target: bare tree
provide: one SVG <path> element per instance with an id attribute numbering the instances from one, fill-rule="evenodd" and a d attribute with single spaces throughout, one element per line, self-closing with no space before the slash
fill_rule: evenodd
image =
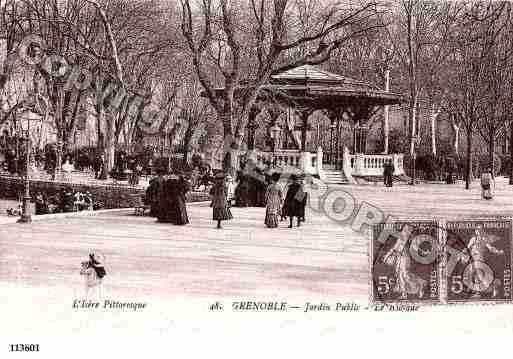
<path id="1" fill-rule="evenodd" d="M 466 182 L 466 189 L 469 189 L 472 180 L 473 146 L 473 138 L 479 122 L 484 114 L 483 108 L 486 89 L 484 85 L 487 81 L 491 55 L 498 38 L 498 30 L 495 25 L 505 8 L 504 3 L 490 3 L 477 2 L 466 4 L 465 13 L 459 18 L 457 33 L 454 38 L 454 51 L 451 56 L 450 61 L 451 71 L 448 83 L 449 89 L 447 93 L 448 98 L 449 110 L 456 118 L 457 123 L 461 123 L 465 132 L 467 141 L 466 156 L 467 165 Z"/>
<path id="2" fill-rule="evenodd" d="M 507 128 L 507 118 L 510 106 L 509 85 L 508 79 L 513 68 L 511 58 L 513 54 L 513 49 L 510 44 L 512 35 L 511 22 L 511 3 L 506 3 L 502 16 L 495 21 L 489 31 L 496 35 L 496 39 L 493 48 L 490 52 L 486 72 L 486 78 L 482 85 L 485 89 L 481 101 L 482 105 L 480 109 L 481 113 L 480 120 L 477 124 L 477 128 L 481 136 L 488 145 L 489 163 L 493 173 L 495 173 L 495 150 L 497 139 L 502 136 Z"/>
<path id="3" fill-rule="evenodd" d="M 371 2 L 358 6 L 346 6 L 336 3 L 319 5 L 309 21 L 311 25 L 306 33 L 297 19 L 301 18 L 302 8 L 295 3 L 285 0 L 253 0 L 238 2 L 226 0 L 203 0 L 196 8 L 191 0 L 181 0 L 182 16 L 182 31 L 190 50 L 194 67 L 208 99 L 216 112 L 219 122 L 223 125 L 225 149 L 237 148 L 241 145 L 249 113 L 257 97 L 260 87 L 267 82 L 272 74 L 306 64 L 316 65 L 324 62 L 350 39 L 360 36 L 383 26 L 379 19 L 376 3 Z M 210 68 L 215 68 L 221 79 L 223 87 L 221 95 L 216 91 Z M 228 155 L 224 167 L 232 167 L 232 158 Z M 254 45 L 254 52 L 246 51 L 247 44 Z M 208 56 L 213 52 L 219 56 Z M 241 87 L 244 74 L 244 87 Z"/>

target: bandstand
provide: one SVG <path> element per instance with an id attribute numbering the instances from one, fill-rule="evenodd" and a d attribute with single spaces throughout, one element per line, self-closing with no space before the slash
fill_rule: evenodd
<path id="1" fill-rule="evenodd" d="M 280 167 L 292 167 L 330 182 L 337 183 L 356 183 L 359 178 L 363 179 L 375 176 L 381 176 L 383 172 L 383 165 L 389 160 L 393 161 L 396 176 L 404 175 L 403 154 L 367 154 L 367 136 L 369 120 L 378 108 L 383 106 L 398 104 L 404 101 L 401 95 L 382 90 L 371 84 L 322 70 L 314 66 L 304 65 L 272 76 L 268 84 L 261 87 L 257 100 L 249 116 L 246 137 L 247 150 L 239 154 L 251 157 L 259 163 L 271 162 Z M 274 143 L 272 151 L 262 151 L 255 148 L 255 132 L 258 127 L 256 119 L 260 112 L 271 103 L 278 104 L 286 111 L 294 111 L 297 117 L 296 126 L 285 136 L 295 136 L 296 149 L 283 149 L 276 137 L 277 118 L 282 114 L 273 106 L 273 111 L 267 111 L 271 118 L 272 126 L 269 130 Z M 321 145 L 314 149 L 307 145 L 310 117 L 314 112 L 321 110 L 330 121 L 331 136 L 330 149 L 326 157 Z M 340 143 L 340 127 L 343 122 L 350 123 L 352 131 L 352 143 Z M 336 128 L 336 143 L 333 147 L 333 132 Z M 217 94 L 222 97 L 223 89 L 217 89 Z"/>

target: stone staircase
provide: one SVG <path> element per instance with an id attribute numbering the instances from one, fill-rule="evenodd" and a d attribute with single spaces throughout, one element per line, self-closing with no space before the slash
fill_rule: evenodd
<path id="1" fill-rule="evenodd" d="M 350 182 L 347 178 L 342 170 L 337 170 L 333 168 L 324 169 L 325 179 L 325 184 L 350 184 Z M 354 176 L 355 184 L 364 185 L 376 185 L 383 184 L 383 176 Z M 410 177 L 405 175 L 399 176 L 393 176 L 393 180 L 395 184 L 407 184 L 411 181 Z"/>
<path id="2" fill-rule="evenodd" d="M 384 180 L 383 176 L 356 176 L 352 177 L 354 178 L 357 184 L 383 184 Z M 396 184 L 407 184 L 411 182 L 411 178 L 405 175 L 402 175 L 398 176 L 394 175 L 393 178 L 393 183 Z"/>
<path id="3" fill-rule="evenodd" d="M 348 184 L 349 182 L 345 175 L 341 170 L 330 169 L 326 169 L 324 170 L 325 178 L 325 183 L 328 184 Z"/>

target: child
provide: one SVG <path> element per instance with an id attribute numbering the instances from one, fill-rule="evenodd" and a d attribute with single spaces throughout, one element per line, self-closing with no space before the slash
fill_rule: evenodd
<path id="1" fill-rule="evenodd" d="M 210 193 L 212 197 L 212 201 L 211 205 L 213 209 L 213 220 L 217 222 L 217 229 L 221 229 L 221 222 L 225 220 L 229 220 L 233 219 L 227 200 L 227 185 L 224 179 L 224 174 L 220 172 L 215 177 L 215 181 Z"/>

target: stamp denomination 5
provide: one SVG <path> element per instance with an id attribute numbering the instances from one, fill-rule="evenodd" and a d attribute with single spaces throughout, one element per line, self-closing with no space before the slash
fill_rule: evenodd
<path id="1" fill-rule="evenodd" d="M 372 240 L 372 297 L 374 301 L 385 302 L 409 301 L 422 302 L 438 302 L 440 298 L 440 278 L 439 274 L 440 252 L 438 229 L 436 222 L 428 222 L 417 221 L 413 222 L 399 222 L 379 224 L 373 227 Z"/>
<path id="2" fill-rule="evenodd" d="M 447 223 L 447 241 L 446 246 L 447 258 L 446 262 L 447 302 L 498 301 L 508 301 L 512 299 L 511 292 L 511 222 L 502 220 L 484 220 L 480 221 L 456 221 Z"/>

